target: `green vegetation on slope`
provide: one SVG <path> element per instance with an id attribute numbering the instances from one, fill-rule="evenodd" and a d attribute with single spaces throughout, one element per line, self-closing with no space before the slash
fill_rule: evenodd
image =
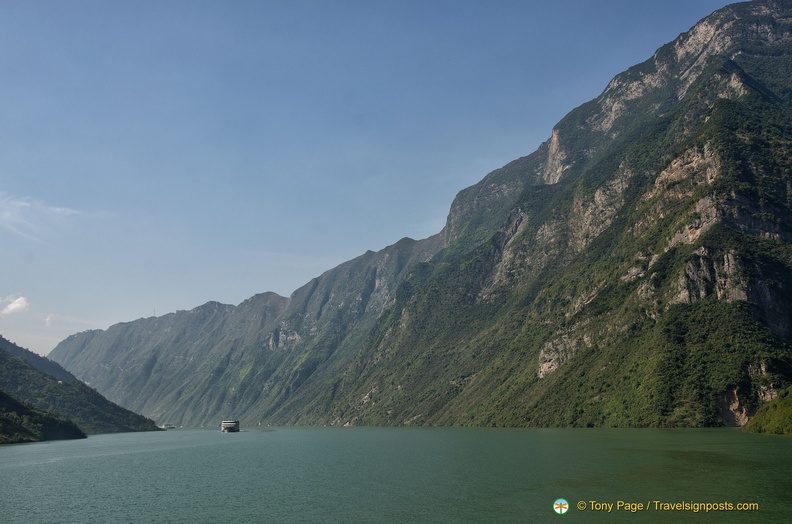
<path id="1" fill-rule="evenodd" d="M 0 389 L 0 444 L 6 444 L 52 440 L 86 438 L 86 434 L 72 422 L 41 411 L 19 401 Z"/>
<path id="2" fill-rule="evenodd" d="M 792 435 L 792 387 L 782 390 L 776 398 L 760 408 L 753 419 L 743 428 L 745 432 L 756 433 L 766 433 L 775 434 Z"/>

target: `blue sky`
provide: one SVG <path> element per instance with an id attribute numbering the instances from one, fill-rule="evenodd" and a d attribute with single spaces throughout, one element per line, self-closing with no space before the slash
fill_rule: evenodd
<path id="1" fill-rule="evenodd" d="M 368 250 L 378 250 L 406 236 L 422 239 L 441 230 L 454 194 L 510 161 L 528 154 L 549 137 L 553 125 L 574 107 L 599 95 L 613 76 L 642 60 L 726 2 L 698 0 L 636 1 L 284 1 L 0 1 L 0 247 L 0 335 L 44 355 L 69 334 L 196 306 L 211 300 L 234 304 L 264 290 L 288 295 L 317 275 Z"/>

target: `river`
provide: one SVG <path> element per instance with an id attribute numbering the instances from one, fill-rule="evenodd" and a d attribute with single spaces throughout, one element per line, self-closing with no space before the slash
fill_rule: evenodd
<path id="1" fill-rule="evenodd" d="M 214 430 L 172 430 L 164 432 L 99 435 L 76 441 L 58 441 L 0 447 L 0 505 L 3 522 L 103 523 L 108 522 L 389 522 L 789 522 L 792 517 L 792 438 L 744 434 L 734 429 L 499 429 L 447 428 L 288 428 L 249 428 L 229 434 Z"/>

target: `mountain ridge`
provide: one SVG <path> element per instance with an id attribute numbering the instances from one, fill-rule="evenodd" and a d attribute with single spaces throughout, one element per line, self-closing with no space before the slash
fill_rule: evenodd
<path id="1" fill-rule="evenodd" d="M 740 425 L 792 380 L 790 303 L 783 292 L 790 287 L 792 222 L 788 152 L 792 151 L 792 4 L 787 1 L 757 0 L 728 6 L 707 17 L 641 63 L 616 76 L 598 97 L 574 109 L 553 128 L 550 138 L 534 152 L 486 175 L 482 181 L 457 193 L 443 231 L 425 240 L 404 239 L 375 253 L 370 251 L 322 274 L 286 298 L 263 294 L 251 298 L 245 315 L 235 306 L 209 306 L 201 323 L 190 322 L 196 309 L 68 337 L 50 356 L 116 401 L 150 415 L 190 425 L 211 425 L 232 414 L 250 424 L 404 424 L 658 426 Z"/>

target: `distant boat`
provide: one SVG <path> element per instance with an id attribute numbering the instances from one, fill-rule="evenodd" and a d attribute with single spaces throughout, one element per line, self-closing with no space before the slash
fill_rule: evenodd
<path id="1" fill-rule="evenodd" d="M 240 424 L 238 420 L 223 420 L 221 423 L 221 432 L 240 432 Z"/>
<path id="2" fill-rule="evenodd" d="M 171 429 L 176 429 L 176 426 L 171 424 L 164 424 L 158 427 L 160 427 L 160 429 L 168 430 Z"/>

